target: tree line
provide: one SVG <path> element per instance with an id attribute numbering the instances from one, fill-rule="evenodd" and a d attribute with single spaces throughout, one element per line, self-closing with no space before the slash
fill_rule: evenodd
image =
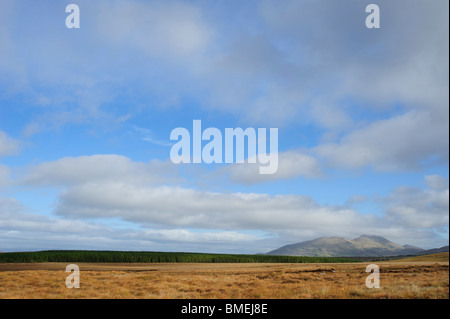
<path id="1" fill-rule="evenodd" d="M 317 257 L 295 256 L 259 255 L 227 254 L 194 253 L 176 252 L 159 252 L 137 251 L 94 251 L 72 250 L 51 250 L 47 251 L 27 252 L 13 252 L 0 254 L 0 263 L 5 263 L 64 262 L 108 263 L 334 263 L 357 262 L 357 260 L 341 257 Z"/>

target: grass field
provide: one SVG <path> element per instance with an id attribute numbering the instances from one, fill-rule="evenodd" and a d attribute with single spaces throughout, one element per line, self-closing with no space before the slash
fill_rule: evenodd
<path id="1" fill-rule="evenodd" d="M 403 260 L 376 263 L 380 266 L 380 289 L 368 289 L 365 285 L 365 279 L 369 274 L 364 271 L 368 263 L 335 263 L 331 264 L 295 263 L 153 263 L 78 263 L 80 270 L 80 289 L 68 289 L 65 285 L 67 263 L 0 263 L 0 298 L 156 298 L 161 299 L 180 298 L 250 298 L 254 299 L 265 298 L 297 299 L 320 298 L 424 298 L 449 299 L 449 267 L 448 253 L 440 256 L 424 257 L 419 261 Z"/>
<path id="2" fill-rule="evenodd" d="M 449 262 L 449 254 L 448 252 L 446 253 L 440 253 L 429 255 L 416 256 L 400 259 L 396 261 L 398 262 L 445 262 Z"/>

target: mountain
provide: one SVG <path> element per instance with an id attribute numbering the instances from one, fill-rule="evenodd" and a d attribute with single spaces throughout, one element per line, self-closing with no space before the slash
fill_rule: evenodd
<path id="1" fill-rule="evenodd" d="M 443 246 L 443 247 L 431 249 L 426 250 L 420 253 L 420 255 L 426 255 L 440 253 L 449 252 L 449 246 Z"/>
<path id="2" fill-rule="evenodd" d="M 402 246 L 392 242 L 383 237 L 371 235 L 362 235 L 352 240 L 341 237 L 323 237 L 312 240 L 294 244 L 287 245 L 267 253 L 269 255 L 285 255 L 300 256 L 333 257 L 345 256 L 348 257 L 363 257 L 386 256 L 409 255 L 418 255 L 425 251 L 424 249 L 409 245 Z"/>

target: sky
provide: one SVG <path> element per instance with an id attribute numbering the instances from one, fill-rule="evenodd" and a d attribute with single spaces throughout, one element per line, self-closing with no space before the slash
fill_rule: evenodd
<path id="1" fill-rule="evenodd" d="M 284 245 L 327 236 L 354 238 L 364 234 L 383 236 L 399 244 L 431 248 L 449 245 L 449 30 L 448 1 L 402 0 L 351 0 L 145 1 L 135 0 L 61 1 L 1 0 L 0 5 L 0 252 L 57 249 L 130 250 L 235 253 L 264 253 Z M 278 171 L 274 174 L 259 174 L 257 163 L 172 163 L 169 152 L 176 141 L 170 140 L 171 131 L 180 126 L 192 132 L 194 120 L 201 120 L 202 128 L 268 128 L 278 128 Z M 80 28 L 66 28 L 66 5 L 76 3 L 80 10 Z M 366 28 L 366 5 L 376 3 L 380 10 L 380 28 Z"/>

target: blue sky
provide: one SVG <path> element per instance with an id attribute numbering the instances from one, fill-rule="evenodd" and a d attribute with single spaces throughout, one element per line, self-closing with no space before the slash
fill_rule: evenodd
<path id="1" fill-rule="evenodd" d="M 397 243 L 430 248 L 448 244 L 449 164 L 448 1 L 376 1 L 381 11 L 381 29 L 368 29 L 365 25 L 367 3 L 349 0 L 335 1 L 268 0 L 260 1 L 46 1 L 8 0 L 0 2 L 0 251 L 55 249 L 165 250 L 241 253 L 264 253 L 282 245 L 325 236 L 353 238 L 365 233 L 383 236 Z M 279 169 L 275 175 L 260 175 L 252 164 L 173 164 L 170 159 L 170 132 L 179 126 L 191 130 L 193 120 L 201 119 L 203 128 L 279 128 Z M 65 7 L 72 2 L 80 6 L 80 29 L 67 29 Z"/>

